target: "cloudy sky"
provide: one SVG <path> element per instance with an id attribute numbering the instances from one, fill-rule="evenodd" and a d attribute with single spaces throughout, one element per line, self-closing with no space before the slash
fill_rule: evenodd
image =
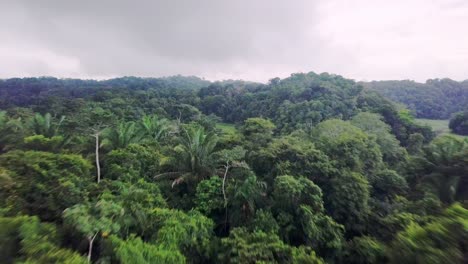
<path id="1" fill-rule="evenodd" d="M 89 0 L 72 1 L 64 0 L 0 0 L 0 78 L 32 76 L 47 76 L 89 78 L 107 78 L 132 75 L 146 77 L 154 77 L 178 74 L 195 75 L 209 79 L 244 79 L 256 81 L 266 81 L 273 77 L 288 77 L 290 73 L 311 71 L 336 73 L 357 80 L 408 79 L 423 81 L 429 78 L 448 77 L 457 80 L 468 79 L 468 0 L 292 0 L 288 1 L 270 0 Z"/>

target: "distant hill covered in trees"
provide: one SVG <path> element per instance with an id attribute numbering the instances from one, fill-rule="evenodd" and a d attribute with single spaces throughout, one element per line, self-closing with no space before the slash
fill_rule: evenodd
<path id="1" fill-rule="evenodd" d="M 67 116 L 66 123 L 73 127 L 80 123 L 76 114 L 99 106 L 120 120 L 134 120 L 146 114 L 153 114 L 186 122 L 198 119 L 203 115 L 218 119 L 224 122 L 238 124 L 251 117 L 261 117 L 270 119 L 276 124 L 278 132 L 289 133 L 297 129 L 309 129 L 322 121 L 333 118 L 348 120 L 361 111 L 369 111 L 381 114 L 401 143 L 406 146 L 410 134 L 419 133 L 429 140 L 432 136 L 429 128 L 418 125 L 410 121 L 411 117 L 404 111 L 398 110 L 392 103 L 376 93 L 364 92 L 361 84 L 334 74 L 308 72 L 310 73 L 295 73 L 286 79 L 274 78 L 267 84 L 235 80 L 231 80 L 212 82 L 192 76 L 177 76 L 158 78 L 125 77 L 99 81 L 74 79 L 59 79 L 51 77 L 29 78 L 17 78 L 0 80 L 0 109 L 7 110 L 14 116 L 23 117 L 32 116 L 31 112 L 50 113 L 54 116 Z"/>
<path id="2" fill-rule="evenodd" d="M 396 81 L 381 81 L 363 82 L 361 83 L 365 88 L 376 91 L 382 95 L 394 101 L 406 105 L 418 118 L 439 119 L 449 119 L 455 113 L 468 109 L 468 80 L 460 82 L 445 78 L 443 79 L 432 79 L 428 80 L 424 83 L 420 83 L 408 80 Z"/>

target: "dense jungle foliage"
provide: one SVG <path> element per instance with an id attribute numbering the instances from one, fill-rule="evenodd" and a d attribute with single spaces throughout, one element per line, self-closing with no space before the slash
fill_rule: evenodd
<path id="1" fill-rule="evenodd" d="M 377 91 L 384 96 L 390 99 L 403 104 L 407 106 L 414 114 L 417 118 L 438 119 L 449 119 L 454 113 L 466 110 L 468 110 L 468 81 L 459 82 L 449 79 L 430 79 L 424 83 L 420 83 L 408 80 L 402 81 L 375 81 L 366 83 L 362 83 L 366 88 Z"/>
<path id="2" fill-rule="evenodd" d="M 468 259 L 468 140 L 449 136 L 435 137 L 430 128 L 416 124 L 409 110 L 398 108 L 391 101 L 351 80 L 336 75 L 311 73 L 295 74 L 285 79 L 274 78 L 267 84 L 238 81 L 209 82 L 195 77 L 179 76 L 155 79 L 128 77 L 103 81 L 45 78 L 8 79 L 0 81 L 0 256 L 3 263 L 343 263 L 465 263 Z"/>

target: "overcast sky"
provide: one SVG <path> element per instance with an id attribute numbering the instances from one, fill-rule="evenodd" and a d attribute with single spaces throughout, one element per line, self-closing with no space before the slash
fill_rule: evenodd
<path id="1" fill-rule="evenodd" d="M 468 0 L 343 0 L 186 0 L 99 0 L 0 0 L 0 78 L 35 76 L 46 76 L 88 78 L 107 78 L 132 75 L 146 77 L 155 77 L 179 74 L 200 76 L 209 79 L 243 79 L 264 82 L 273 77 L 286 77 L 295 72 L 328 72 L 359 80 L 410 79 L 424 81 L 429 78 L 448 77 L 457 80 L 468 80 Z"/>

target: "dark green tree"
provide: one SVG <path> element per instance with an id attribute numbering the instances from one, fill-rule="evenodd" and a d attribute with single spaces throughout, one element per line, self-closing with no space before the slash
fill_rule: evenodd
<path id="1" fill-rule="evenodd" d="M 423 153 L 421 157 L 415 159 L 413 183 L 433 192 L 445 203 L 451 203 L 457 200 L 463 201 L 468 195 L 467 187 L 468 185 L 468 141 L 451 136 L 443 136 L 437 138 L 428 146 L 423 149 Z"/>
<path id="2" fill-rule="evenodd" d="M 464 112 L 457 113 L 450 119 L 449 126 L 449 127 L 452 131 L 454 133 L 461 135 L 468 135 L 468 110 Z"/>
<path id="3" fill-rule="evenodd" d="M 210 131 L 206 132 L 202 127 L 193 127 L 183 130 L 180 141 L 180 144 L 175 147 L 175 156 L 174 166 L 177 170 L 156 175 L 155 179 L 168 178 L 175 178 L 172 185 L 173 186 L 178 184 L 184 182 L 194 188 L 199 181 L 213 175 L 216 164 L 214 157 L 215 149 L 217 142 L 216 134 Z"/>

